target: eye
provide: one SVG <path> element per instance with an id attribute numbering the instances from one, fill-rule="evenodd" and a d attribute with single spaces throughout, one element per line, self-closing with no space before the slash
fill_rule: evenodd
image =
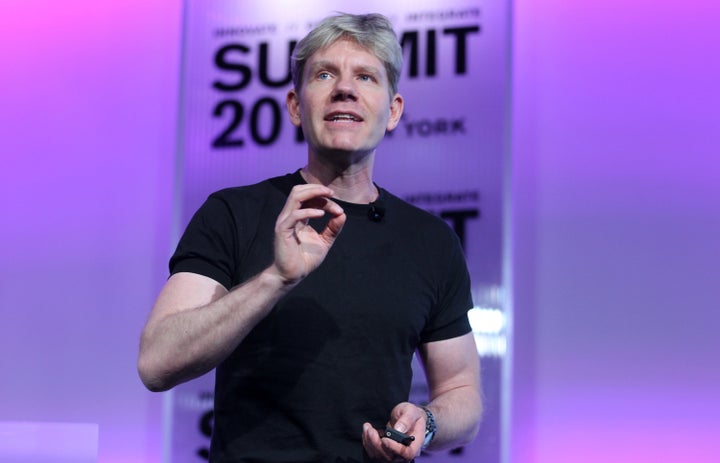
<path id="1" fill-rule="evenodd" d="M 372 76 L 371 75 L 363 74 L 359 76 L 359 78 L 360 80 L 366 82 L 370 82 L 374 80 Z"/>
<path id="2" fill-rule="evenodd" d="M 317 78 L 320 80 L 326 80 L 330 78 L 331 76 L 332 75 L 328 72 L 324 71 L 320 72 L 319 71 Z"/>

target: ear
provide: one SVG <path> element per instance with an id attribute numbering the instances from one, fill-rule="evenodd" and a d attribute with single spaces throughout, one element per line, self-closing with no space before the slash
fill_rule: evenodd
<path id="1" fill-rule="evenodd" d="M 403 112 L 404 106 L 404 100 L 402 96 L 398 93 L 396 93 L 391 100 L 390 105 L 390 116 L 386 128 L 387 131 L 391 131 L 395 129 L 399 122 L 401 118 Z"/>
<path id="2" fill-rule="evenodd" d="M 288 91 L 286 98 L 286 104 L 288 112 L 290 117 L 291 123 L 297 127 L 299 127 L 301 122 L 300 117 L 300 110 L 299 108 L 300 104 L 299 97 L 297 93 L 294 88 Z"/>

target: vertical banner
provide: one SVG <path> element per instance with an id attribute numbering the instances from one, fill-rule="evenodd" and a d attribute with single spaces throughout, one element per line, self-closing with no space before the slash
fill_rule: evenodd
<path id="1" fill-rule="evenodd" d="M 350 2 L 345 0 L 304 2 L 216 0 L 186 0 L 178 155 L 177 234 L 181 233 L 193 214 L 211 192 L 221 188 L 247 184 L 294 171 L 306 163 L 306 145 L 286 114 L 285 97 L 291 86 L 289 56 L 296 42 L 323 18 L 337 11 L 356 13 L 380 12 L 392 20 L 404 51 L 405 63 L 398 88 L 406 103 L 401 123 L 379 146 L 375 164 L 375 182 L 392 193 L 445 219 L 462 240 L 471 276 L 475 305 L 472 318 L 482 362 L 485 414 L 480 436 L 466 447 L 421 457 L 422 462 L 500 462 L 501 448 L 502 365 L 504 354 L 502 291 L 502 198 L 507 114 L 509 0 L 434 0 Z M 212 373 L 175 388 L 166 399 L 167 441 L 165 461 L 176 463 L 206 462 L 210 442 L 214 377 Z M 427 402 L 427 390 L 421 370 L 417 368 L 410 399 L 416 402 Z"/>

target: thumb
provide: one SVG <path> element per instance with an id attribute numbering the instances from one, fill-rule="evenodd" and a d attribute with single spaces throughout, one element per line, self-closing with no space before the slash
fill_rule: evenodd
<path id="1" fill-rule="evenodd" d="M 398 421 L 394 424 L 393 428 L 403 433 L 406 433 L 409 428 L 408 424 L 403 423 L 405 422 L 401 420 L 399 421 Z"/>
<path id="2" fill-rule="evenodd" d="M 397 419 L 393 425 L 393 428 L 403 433 L 407 433 L 413 429 L 416 420 L 412 420 L 412 415 L 408 414 L 403 414 Z"/>
<path id="3" fill-rule="evenodd" d="M 417 412 L 421 410 L 415 405 L 407 402 L 399 404 L 392 412 L 391 415 L 393 423 L 392 424 L 393 428 L 403 433 L 407 433 L 413 429 L 420 415 Z"/>
<path id="4" fill-rule="evenodd" d="M 347 217 L 344 212 L 342 212 L 336 216 L 332 217 L 326 226 L 322 233 L 323 237 L 328 241 L 333 241 L 340 233 L 346 221 Z"/>

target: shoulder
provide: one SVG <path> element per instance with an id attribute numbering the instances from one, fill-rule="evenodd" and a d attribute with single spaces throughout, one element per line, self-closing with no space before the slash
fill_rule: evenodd
<path id="1" fill-rule="evenodd" d="M 295 174 L 288 174 L 267 179 L 253 184 L 226 188 L 215 191 L 209 197 L 226 201 L 234 201 L 251 200 L 257 198 L 264 198 L 268 196 L 286 196 L 296 183 Z"/>
<path id="2" fill-rule="evenodd" d="M 389 212 L 398 219 L 399 223 L 406 227 L 413 227 L 427 235 L 429 234 L 436 238 L 444 238 L 452 241 L 457 238 L 456 234 L 445 220 L 438 216 L 424 209 L 422 209 L 391 193 L 386 190 L 383 190 L 384 201 Z"/>
<path id="3" fill-rule="evenodd" d="M 206 203 L 222 204 L 227 210 L 232 212 L 249 208 L 249 209 L 262 208 L 269 204 L 284 204 L 289 192 L 297 181 L 295 174 L 287 174 L 285 175 L 266 179 L 256 183 L 248 185 L 224 188 L 216 191 L 210 194 Z"/>

